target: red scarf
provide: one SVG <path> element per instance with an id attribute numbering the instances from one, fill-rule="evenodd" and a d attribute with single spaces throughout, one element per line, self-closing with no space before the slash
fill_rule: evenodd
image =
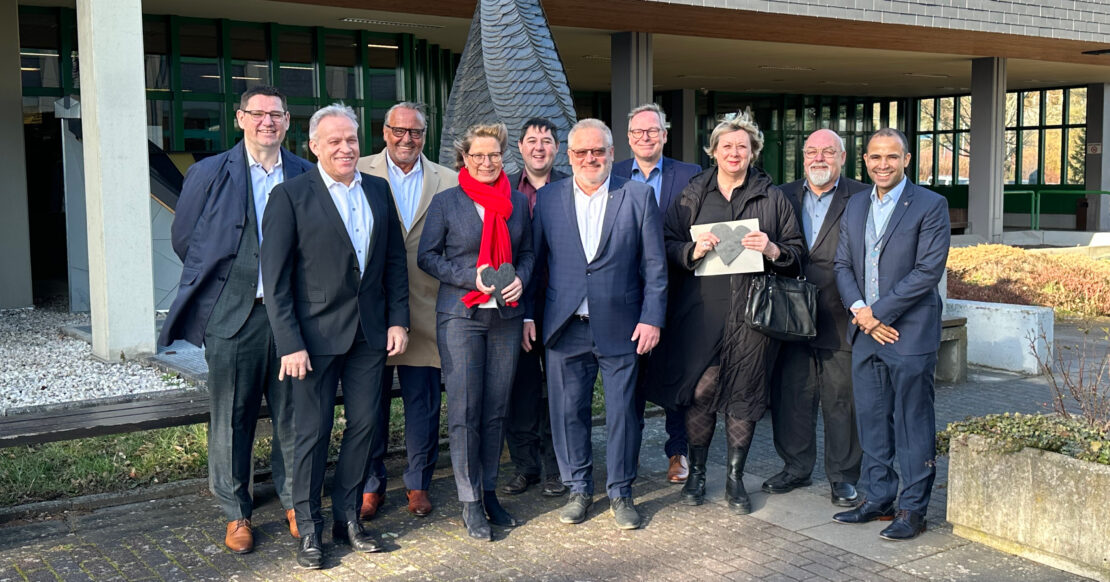
<path id="1" fill-rule="evenodd" d="M 511 241 L 506 221 L 512 214 L 511 188 L 506 175 L 503 171 L 492 185 L 482 183 L 473 178 L 465 167 L 458 174 L 459 185 L 470 199 L 484 208 L 483 224 L 480 247 L 476 267 L 487 265 L 496 269 L 506 262 L 512 263 Z M 468 307 L 473 307 L 489 300 L 490 295 L 474 290 L 460 299 Z M 512 302 L 509 306 L 515 307 L 518 303 Z"/>

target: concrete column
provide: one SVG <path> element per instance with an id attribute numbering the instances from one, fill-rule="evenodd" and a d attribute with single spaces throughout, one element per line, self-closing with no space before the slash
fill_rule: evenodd
<path id="1" fill-rule="evenodd" d="M 146 115 L 141 0 L 77 0 L 78 45 L 82 63 L 80 70 L 88 238 L 90 301 L 94 355 L 109 362 L 155 351 L 151 233 L 149 207 L 149 174 L 145 119 Z"/>
<path id="2" fill-rule="evenodd" d="M 1110 191 L 1110 156 L 1105 151 L 1110 139 L 1110 84 L 1090 84 L 1087 89 L 1087 126 L 1086 137 L 1087 149 L 1085 169 L 1085 190 L 1095 190 Z M 1110 231 L 1110 195 L 1088 195 L 1087 230 L 1102 232 Z"/>
<path id="3" fill-rule="evenodd" d="M 28 212 L 28 195 L 22 112 L 22 93 L 19 48 L 18 2 L 11 2 L 0 7 L 0 58 L 6 59 L 0 63 L 0 78 L 9 80 L 0 84 L 0 172 L 5 178 L 0 184 L 0 248 L 4 250 L 0 255 L 0 309 L 32 307 L 33 299 Z"/>
<path id="4" fill-rule="evenodd" d="M 1006 62 L 1003 58 L 988 57 L 973 59 L 971 88 L 972 104 L 970 136 L 971 140 L 970 161 L 969 207 L 968 211 L 969 233 L 983 236 L 988 242 L 1001 242 L 1003 231 L 1003 174 L 1005 118 Z"/>
<path id="5" fill-rule="evenodd" d="M 672 155 L 677 159 L 690 163 L 698 163 L 697 124 L 695 90 L 691 89 L 683 89 L 674 92 L 671 110 L 667 112 L 671 127 L 668 133 L 668 140 L 671 146 Z"/>
<path id="6" fill-rule="evenodd" d="M 634 32 L 619 32 L 611 35 L 612 129 L 614 136 L 615 160 L 622 160 L 632 156 L 627 142 L 628 113 L 638 105 L 652 101 L 653 97 L 653 76 L 652 37 L 650 33 Z"/>

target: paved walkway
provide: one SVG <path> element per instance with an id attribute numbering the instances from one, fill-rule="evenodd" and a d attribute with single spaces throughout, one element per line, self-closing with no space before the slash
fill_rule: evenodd
<path id="1" fill-rule="evenodd" d="M 940 460 L 927 533 L 906 543 L 883 542 L 877 536 L 881 523 L 847 527 L 830 521 L 834 511 L 820 465 L 811 486 L 786 495 L 770 496 L 758 491 L 761 481 L 781 468 L 770 440 L 769 420 L 759 423 L 746 478 L 755 509 L 750 516 L 733 516 L 723 501 L 724 457 L 723 431 L 719 429 L 711 454 L 709 501 L 699 508 L 677 504 L 678 487 L 665 482 L 663 418 L 648 418 L 639 480 L 635 488 L 637 503 L 647 519 L 644 529 L 627 532 L 616 530 L 604 496 L 598 496 L 586 523 L 572 527 L 558 522 L 557 511 L 564 500 L 543 498 L 536 488 L 518 497 L 502 498 L 507 509 L 528 522 L 515 530 L 495 528 L 495 543 L 473 541 L 465 536 L 450 469 L 442 464 L 432 485 L 433 515 L 423 519 L 410 516 L 402 505 L 403 491 L 391 488 L 383 512 L 367 525 L 387 539 L 389 552 L 370 555 L 352 554 L 346 546 L 328 546 L 324 571 L 308 572 L 295 568 L 296 543 L 287 535 L 279 506 L 267 484 L 259 486 L 260 508 L 255 512 L 256 552 L 242 557 L 228 553 L 222 545 L 224 521 L 212 498 L 204 492 L 89 511 L 46 513 L 33 519 L 0 525 L 0 580 L 428 580 L 999 580 L 1057 581 L 1080 578 L 955 537 L 945 519 L 947 459 Z M 973 369 L 968 383 L 937 387 L 938 428 L 969 415 L 1006 411 L 1039 412 L 1051 395 L 1042 380 Z M 603 434 L 595 430 L 595 451 L 604 451 Z M 399 475 L 398 459 L 392 459 L 391 475 Z M 597 482 L 605 482 L 603 466 Z"/>

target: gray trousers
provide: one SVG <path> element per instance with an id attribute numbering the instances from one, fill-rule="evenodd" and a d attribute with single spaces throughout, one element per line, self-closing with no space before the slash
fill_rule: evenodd
<path id="1" fill-rule="evenodd" d="M 437 314 L 437 336 L 447 397 L 447 412 L 451 460 L 460 502 L 473 502 L 481 499 L 483 491 L 496 489 L 504 428 L 522 336 L 523 316 L 503 320 L 496 309 L 477 309 L 472 319 L 441 313 Z"/>
<path id="2" fill-rule="evenodd" d="M 824 423 L 825 472 L 830 482 L 846 482 L 855 484 L 859 477 L 862 452 L 857 432 L 852 385 L 852 352 L 811 348 L 808 344 L 800 342 L 782 342 L 777 364 L 776 384 L 771 391 L 771 407 L 775 448 L 785 464 L 785 470 L 794 477 L 803 478 L 810 475 L 815 465 L 817 451 L 816 430 L 818 407 L 822 411 Z"/>
<path id="3" fill-rule="evenodd" d="M 294 439 L 290 385 L 288 381 L 278 382 L 277 376 L 280 363 L 265 308 L 259 304 L 254 306 L 245 324 L 233 337 L 225 339 L 209 334 L 205 335 L 205 358 L 209 367 L 207 383 L 210 395 L 210 419 L 208 435 L 208 466 L 210 488 L 229 521 L 251 517 L 253 504 L 250 489 L 253 468 L 252 455 L 256 427 L 263 395 L 269 405 L 273 429 L 273 443 L 271 459 L 273 481 L 283 507 L 292 508 L 292 472 L 287 469 L 293 458 Z"/>

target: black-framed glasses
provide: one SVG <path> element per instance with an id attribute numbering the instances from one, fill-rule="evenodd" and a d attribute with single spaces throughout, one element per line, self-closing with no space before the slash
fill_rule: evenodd
<path id="1" fill-rule="evenodd" d="M 658 137 L 662 133 L 662 129 L 658 128 L 650 128 L 648 129 L 629 129 L 628 134 L 635 139 L 642 139 L 645 135 L 653 139 Z"/>
<path id="2" fill-rule="evenodd" d="M 268 115 L 275 123 L 284 120 L 288 112 L 284 111 L 245 110 L 240 110 L 248 115 L 254 122 L 259 123 Z"/>
<path id="3" fill-rule="evenodd" d="M 471 161 L 477 164 L 484 163 L 487 159 L 492 163 L 497 163 L 501 162 L 503 154 L 500 152 L 496 152 L 492 153 L 488 153 L 466 154 Z"/>
<path id="4" fill-rule="evenodd" d="M 604 158 L 608 153 L 608 148 L 594 148 L 592 149 L 569 149 L 568 152 L 575 158 L 579 160 L 585 159 L 589 153 L 595 158 Z"/>
<path id="5" fill-rule="evenodd" d="M 407 134 L 414 140 L 422 139 L 426 131 L 426 128 L 411 128 L 395 127 L 385 123 L 385 127 L 389 129 L 394 137 L 403 138 Z"/>

